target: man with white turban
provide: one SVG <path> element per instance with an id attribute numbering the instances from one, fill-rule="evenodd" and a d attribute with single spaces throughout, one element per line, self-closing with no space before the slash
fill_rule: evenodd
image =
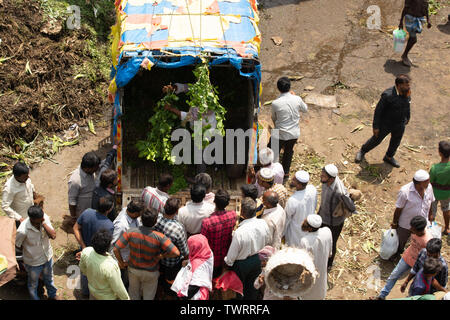
<path id="1" fill-rule="evenodd" d="M 310 178 L 308 172 L 302 170 L 296 172 L 289 185 L 296 190 L 292 196 L 288 200 L 285 207 L 286 215 L 286 222 L 284 231 L 285 243 L 291 247 L 299 247 L 301 239 L 306 234 L 301 227 L 303 222 L 308 215 L 314 214 L 317 206 L 317 191 L 315 187 L 308 183 Z"/>
<path id="2" fill-rule="evenodd" d="M 258 172 L 257 179 L 257 184 L 260 188 L 258 193 L 258 197 L 262 196 L 264 191 L 269 190 L 275 191 L 279 197 L 279 204 L 284 208 L 286 203 L 287 195 L 287 191 L 285 187 L 281 184 L 275 183 L 275 177 L 274 173 L 271 169 L 267 168 L 263 168 Z"/>
<path id="3" fill-rule="evenodd" d="M 401 254 L 403 252 L 405 245 L 411 234 L 410 229 L 410 222 L 413 217 L 419 215 L 429 220 L 432 216 L 431 204 L 435 199 L 432 186 L 431 186 L 428 172 L 424 170 L 418 170 L 413 177 L 413 181 L 401 187 L 397 197 L 396 206 L 391 227 L 396 230 L 399 238 L 399 245 L 397 255 Z"/>
<path id="4" fill-rule="evenodd" d="M 328 227 L 322 227 L 322 218 L 317 214 L 309 214 L 304 221 L 301 228 L 306 234 L 301 240 L 299 248 L 309 251 L 313 257 L 315 267 L 319 275 L 316 279 L 312 288 L 305 293 L 302 297 L 303 300 L 324 300 L 326 296 L 328 286 L 327 281 L 327 262 L 332 253 L 332 244 L 333 246 L 332 233 Z"/>
<path id="5" fill-rule="evenodd" d="M 274 161 L 274 152 L 269 148 L 264 148 L 259 151 L 258 158 L 260 165 L 261 163 L 261 168 L 255 175 L 255 171 L 253 166 L 249 166 L 248 174 L 251 181 L 251 184 L 255 184 L 258 189 L 258 194 L 262 194 L 264 190 L 257 182 L 257 175 L 260 173 L 261 169 L 266 168 L 271 169 L 274 175 L 274 184 L 283 184 L 284 174 L 283 166 L 279 163 Z"/>
<path id="6" fill-rule="evenodd" d="M 333 262 L 336 251 L 337 242 L 343 227 L 345 220 L 348 215 L 356 212 L 356 208 L 348 192 L 343 183 L 338 176 L 338 168 L 333 164 L 328 164 L 322 169 L 321 178 L 322 186 L 321 203 L 318 213 L 321 217 L 323 221 L 323 226 L 329 227 L 332 233 L 333 241 L 333 248 L 332 255 L 328 261 L 328 268 L 332 267 Z"/>

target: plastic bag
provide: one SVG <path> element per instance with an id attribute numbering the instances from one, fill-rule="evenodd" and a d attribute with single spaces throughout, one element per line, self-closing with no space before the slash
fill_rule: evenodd
<path id="1" fill-rule="evenodd" d="M 381 246 L 379 254 L 380 256 L 383 260 L 387 260 L 397 252 L 399 244 L 399 240 L 398 238 L 397 231 L 394 229 L 390 229 L 385 231 L 383 235 L 382 240 Z"/>
<path id="2" fill-rule="evenodd" d="M 393 35 L 394 45 L 393 43 L 394 51 L 397 52 L 401 52 L 405 49 L 406 43 L 406 32 L 402 29 L 397 29 L 393 31 Z"/>
<path id="3" fill-rule="evenodd" d="M 441 234 L 442 230 L 441 226 L 439 226 L 434 220 L 430 225 L 429 223 L 428 230 L 430 234 L 431 234 L 432 238 L 436 238 L 441 239 Z"/>

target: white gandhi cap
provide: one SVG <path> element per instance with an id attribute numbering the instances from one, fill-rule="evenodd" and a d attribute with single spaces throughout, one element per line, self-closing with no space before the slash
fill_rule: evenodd
<path id="1" fill-rule="evenodd" d="M 325 171 L 332 177 L 336 177 L 338 175 L 338 171 L 337 167 L 333 164 L 329 164 L 325 166 Z"/>
<path id="2" fill-rule="evenodd" d="M 309 181 L 309 173 L 303 170 L 302 170 L 295 172 L 295 176 L 296 180 L 297 180 L 302 183 L 308 183 Z"/>
<path id="3" fill-rule="evenodd" d="M 320 228 L 322 224 L 322 219 L 320 215 L 316 214 L 311 214 L 307 216 L 307 221 L 310 226 L 314 228 Z"/>
<path id="4" fill-rule="evenodd" d="M 425 181 L 429 179 L 429 175 L 427 171 L 421 169 L 417 171 L 416 172 L 414 176 L 414 180 L 418 181 L 419 182 Z"/>

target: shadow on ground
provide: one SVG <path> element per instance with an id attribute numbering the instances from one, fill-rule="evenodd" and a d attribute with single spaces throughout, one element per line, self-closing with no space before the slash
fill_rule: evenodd
<path id="1" fill-rule="evenodd" d="M 370 164 L 365 160 L 360 164 L 361 170 L 356 176 L 358 178 L 369 183 L 377 185 L 379 184 L 392 172 L 393 168 L 392 166 L 383 162 L 375 164 Z"/>
<path id="2" fill-rule="evenodd" d="M 259 3 L 259 8 L 262 9 L 266 9 L 275 7 L 279 6 L 295 4 L 299 4 L 300 2 L 311 1 L 309 0 L 260 0 Z"/>
<path id="3" fill-rule="evenodd" d="M 437 25 L 437 28 L 442 32 L 446 34 L 450 34 L 450 21 L 449 21 L 445 24 Z"/>
<path id="4" fill-rule="evenodd" d="M 395 76 L 397 76 L 401 74 L 406 74 L 410 73 L 410 68 L 404 65 L 403 64 L 400 60 L 398 61 L 392 59 L 388 59 L 385 63 L 384 65 L 384 69 L 386 73 L 390 73 L 394 75 Z"/>

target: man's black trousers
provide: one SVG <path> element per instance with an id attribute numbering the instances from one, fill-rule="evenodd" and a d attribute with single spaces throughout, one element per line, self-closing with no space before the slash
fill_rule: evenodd
<path id="1" fill-rule="evenodd" d="M 405 126 L 401 126 L 392 128 L 385 127 L 381 127 L 379 133 L 377 137 L 373 136 L 362 146 L 361 150 L 364 154 L 370 151 L 380 144 L 388 134 L 392 134 L 391 135 L 389 146 L 387 151 L 386 156 L 390 158 L 395 155 L 396 151 L 400 144 L 405 130 Z"/>

